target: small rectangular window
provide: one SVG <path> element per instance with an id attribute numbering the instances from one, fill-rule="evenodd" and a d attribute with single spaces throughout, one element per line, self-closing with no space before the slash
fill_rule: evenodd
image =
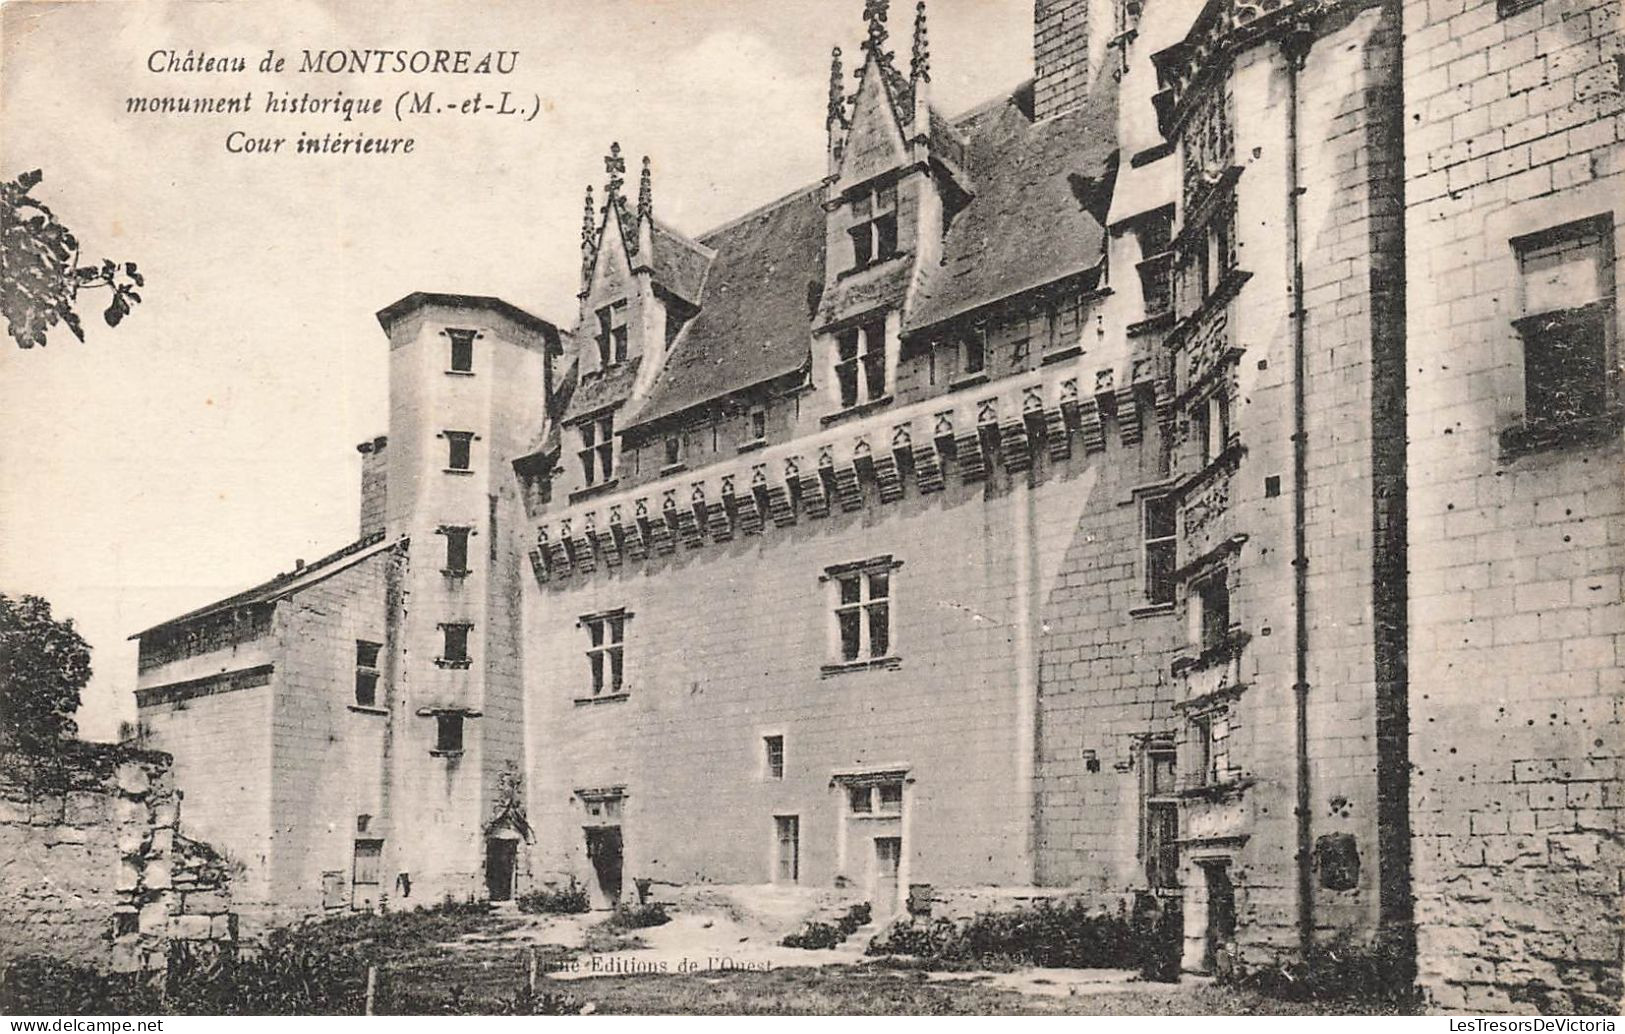
<path id="1" fill-rule="evenodd" d="M 450 346 L 449 364 L 448 369 L 453 372 L 466 373 L 473 371 L 473 348 L 476 332 L 472 330 L 447 330 Z"/>
<path id="2" fill-rule="evenodd" d="M 1148 496 L 1142 500 L 1143 524 L 1142 534 L 1144 589 L 1146 603 L 1154 605 L 1173 603 L 1175 582 L 1174 576 L 1177 552 L 1177 513 L 1175 496 Z"/>
<path id="3" fill-rule="evenodd" d="M 776 861 L 775 872 L 775 881 L 781 883 L 796 883 L 799 878 L 799 816 L 775 816 Z"/>
<path id="4" fill-rule="evenodd" d="M 440 530 L 445 539 L 445 562 L 443 570 L 447 574 L 466 574 L 469 569 L 469 541 L 471 529 L 467 527 L 446 527 Z"/>
<path id="5" fill-rule="evenodd" d="M 472 432 L 446 431 L 444 436 L 448 444 L 447 468 L 451 470 L 464 471 L 471 469 L 471 445 L 475 436 Z"/>
<path id="6" fill-rule="evenodd" d="M 664 438 L 664 462 L 667 467 L 677 466 L 682 460 L 682 438 L 678 435 L 671 435 Z"/>
<path id="7" fill-rule="evenodd" d="M 764 738 L 765 755 L 768 778 L 777 780 L 784 778 L 784 768 L 785 760 L 783 736 L 777 735 Z"/>
<path id="8" fill-rule="evenodd" d="M 766 429 L 767 415 L 765 407 L 754 407 L 749 414 L 749 440 L 754 441 L 763 441 L 766 437 Z"/>
<path id="9" fill-rule="evenodd" d="M 1615 306 L 1612 224 L 1609 218 L 1597 216 L 1513 241 L 1519 263 L 1521 316 L 1512 322 L 1523 346 L 1525 428 L 1532 432 L 1549 432 L 1598 420 L 1617 404 L 1618 386 L 1613 362 Z"/>
<path id="10" fill-rule="evenodd" d="M 1192 587 L 1193 607 L 1197 645 L 1203 653 L 1220 649 L 1228 642 L 1230 626 L 1230 604 L 1227 573 L 1221 570 L 1194 583 Z"/>
<path id="11" fill-rule="evenodd" d="M 379 660 L 382 644 L 374 642 L 357 640 L 356 645 L 356 666 L 354 695 L 356 706 L 373 707 L 377 705 L 377 688 L 379 680 Z"/>
<path id="12" fill-rule="evenodd" d="M 882 398 L 886 392 L 886 328 L 883 320 L 867 324 L 863 329 L 864 347 L 863 362 L 865 370 L 865 383 L 867 399 L 872 400 Z"/>
<path id="13" fill-rule="evenodd" d="M 1230 433 L 1229 401 L 1222 387 L 1198 406 L 1197 417 L 1197 427 L 1201 448 L 1201 462 L 1204 467 L 1222 455 L 1227 447 Z"/>
<path id="14" fill-rule="evenodd" d="M 840 402 L 843 407 L 852 407 L 860 401 L 859 386 L 859 358 L 860 332 L 854 329 L 841 332 L 836 338 L 837 348 L 836 374 L 840 396 Z"/>
<path id="15" fill-rule="evenodd" d="M 464 623 L 444 623 L 440 625 L 443 635 L 443 648 L 440 660 L 448 664 L 459 664 L 466 665 L 469 661 L 468 644 L 471 625 Z"/>
<path id="16" fill-rule="evenodd" d="M 624 692 L 624 652 L 625 628 L 628 618 L 624 611 L 613 611 L 584 617 L 581 622 L 588 632 L 588 647 L 587 652 L 592 696 L 618 695 Z"/>
<path id="17" fill-rule="evenodd" d="M 986 351 L 987 329 L 985 324 L 978 324 L 965 332 L 961 339 L 961 374 L 970 375 L 984 372 L 986 365 Z"/>
<path id="18" fill-rule="evenodd" d="M 869 814 L 873 812 L 872 787 L 867 785 L 848 787 L 848 796 L 849 810 L 855 814 Z"/>
<path id="19" fill-rule="evenodd" d="M 902 807 L 902 794 L 903 788 L 901 782 L 888 781 L 878 785 L 878 811 L 882 814 L 900 814 Z"/>
<path id="20" fill-rule="evenodd" d="M 435 715 L 437 725 L 435 751 L 441 753 L 456 753 L 464 750 L 464 731 L 465 715 L 460 712 L 442 712 Z"/>

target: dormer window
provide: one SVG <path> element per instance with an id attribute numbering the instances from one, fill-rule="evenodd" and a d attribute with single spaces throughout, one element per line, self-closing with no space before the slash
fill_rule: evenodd
<path id="1" fill-rule="evenodd" d="M 851 202 L 854 223 L 848 232 L 851 237 L 855 270 L 890 259 L 897 254 L 897 202 L 895 185 L 890 185 L 857 195 Z"/>
<path id="2" fill-rule="evenodd" d="M 862 326 L 841 331 L 836 337 L 837 346 L 836 379 L 839 389 L 841 407 L 847 408 L 882 398 L 886 395 L 886 322 L 882 319 Z"/>
<path id="3" fill-rule="evenodd" d="M 628 354 L 627 304 L 624 300 L 597 310 L 599 331 L 596 337 L 601 370 L 626 362 Z"/>
<path id="4" fill-rule="evenodd" d="M 614 468 L 614 436 L 613 415 L 605 415 L 583 423 L 578 429 L 581 445 L 578 455 L 581 464 L 585 485 L 590 486 L 611 480 Z"/>
<path id="5" fill-rule="evenodd" d="M 976 324 L 965 331 L 961 338 L 961 373 L 965 377 L 985 373 L 986 365 L 987 328 L 985 324 Z"/>

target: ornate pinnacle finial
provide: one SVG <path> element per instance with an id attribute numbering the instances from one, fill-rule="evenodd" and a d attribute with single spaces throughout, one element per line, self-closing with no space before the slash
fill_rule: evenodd
<path id="1" fill-rule="evenodd" d="M 624 183 L 624 176 L 626 165 L 618 142 L 613 142 L 609 152 L 604 159 L 604 165 L 608 181 L 606 185 L 606 204 L 616 203 L 620 198 L 621 188 Z"/>
<path id="2" fill-rule="evenodd" d="M 582 245 L 584 249 L 589 249 L 593 246 L 596 227 L 593 187 L 589 184 L 586 189 L 582 228 Z"/>
<path id="3" fill-rule="evenodd" d="M 916 12 L 911 60 L 911 80 L 930 82 L 929 51 L 926 17 L 926 6 L 924 0 L 919 0 L 916 7 Z"/>
<path id="4" fill-rule="evenodd" d="M 650 158 L 645 155 L 642 160 L 638 200 L 638 214 L 640 219 L 652 218 L 652 186 Z"/>
<path id="5" fill-rule="evenodd" d="M 865 0 L 864 17 L 867 22 L 867 38 L 864 45 L 866 49 L 873 53 L 878 58 L 885 53 L 884 49 L 888 36 L 888 32 L 886 24 L 889 11 L 889 0 Z"/>
<path id="6" fill-rule="evenodd" d="M 845 111 L 845 97 L 843 84 L 842 53 L 840 46 L 835 46 L 832 50 L 826 125 L 837 123 L 844 125 L 846 120 Z"/>

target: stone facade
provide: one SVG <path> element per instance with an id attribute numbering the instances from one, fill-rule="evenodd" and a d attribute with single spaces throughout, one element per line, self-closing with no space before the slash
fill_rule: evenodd
<path id="1" fill-rule="evenodd" d="M 694 239 L 659 221 L 652 169 L 609 149 L 604 195 L 587 191 L 579 314 L 569 333 L 492 298 L 413 294 L 378 314 L 391 345 L 389 435 L 363 444 L 362 540 L 331 558 L 142 635 L 143 715 L 261 900 L 295 912 L 583 883 L 601 907 L 660 886 L 793 883 L 895 915 L 931 896 L 946 911 L 1062 895 L 1183 915 L 1182 965 L 1198 973 L 1272 966 L 1345 942 L 1412 960 L 1434 1004 L 1478 1009 L 1606 1009 L 1620 1000 L 1620 925 L 1617 878 L 1621 491 L 1617 357 L 1618 11 L 1590 0 L 1495 3 L 1037 0 L 1034 83 L 953 119 L 934 108 L 923 10 L 903 69 L 874 3 L 854 74 L 832 55 L 826 179 Z M 1576 380 L 1525 355 L 1545 341 L 1595 374 Z"/>
<path id="2" fill-rule="evenodd" d="M 239 931 L 231 903 L 231 865 L 209 846 L 182 834 L 180 796 L 167 754 L 104 744 L 71 743 L 49 757 L 8 751 L 0 754 L 0 874 L 7 892 L 0 899 L 0 966 L 27 955 L 55 956 L 105 970 L 126 971 L 163 969 L 170 946 L 182 942 L 234 943 Z"/>
<path id="3" fill-rule="evenodd" d="M 1625 190 L 1619 7 L 1590 1 L 1519 3 L 1405 3 L 1406 210 L 1409 362 L 1407 404 L 1413 476 L 1410 489 L 1412 799 L 1421 980 L 1441 1005 L 1478 1011 L 1536 1008 L 1553 1012 L 1619 1008 L 1625 905 L 1621 895 L 1621 783 L 1625 538 L 1618 368 L 1621 205 Z M 1599 302 L 1608 323 L 1607 395 L 1590 425 L 1575 421 L 1544 442 L 1521 434 L 1543 415 L 1530 405 L 1531 341 L 1520 337 L 1520 318 L 1552 307 Z M 1572 276 L 1526 268 L 1533 237 L 1587 220 L 1599 225 L 1602 248 Z"/>

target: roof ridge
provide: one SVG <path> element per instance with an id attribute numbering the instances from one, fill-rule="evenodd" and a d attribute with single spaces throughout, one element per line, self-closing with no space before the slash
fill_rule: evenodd
<path id="1" fill-rule="evenodd" d="M 783 206 L 805 194 L 823 189 L 825 183 L 820 180 L 803 187 L 793 190 L 788 193 L 745 212 L 700 234 L 698 239 L 702 244 L 706 239 L 715 237 L 734 228 L 750 219 Z"/>

